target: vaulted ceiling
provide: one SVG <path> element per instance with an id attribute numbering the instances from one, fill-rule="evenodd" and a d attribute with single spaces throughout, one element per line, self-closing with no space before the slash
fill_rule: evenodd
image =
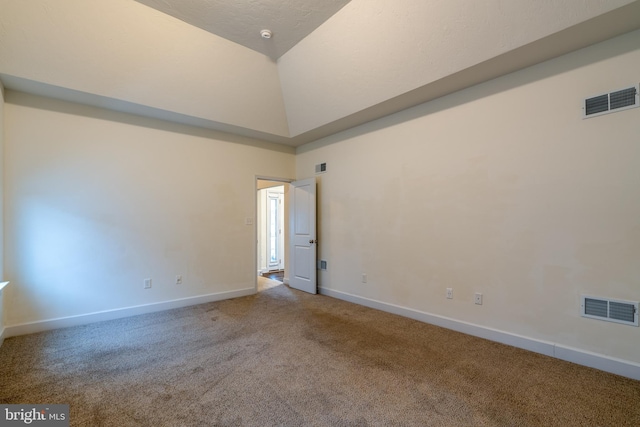
<path id="1" fill-rule="evenodd" d="M 499 0 L 470 1 L 466 0 L 255 0 L 243 2 L 228 0 L 113 0 L 106 2 L 88 2 L 84 0 L 0 0 L 0 79 L 6 88 L 207 128 L 295 147 L 331 134 L 624 33 L 640 28 L 640 0 L 565 0 L 561 1 Z M 272 39 L 262 39 L 258 31 L 267 28 L 273 31 Z"/>
<path id="2" fill-rule="evenodd" d="M 273 0 L 251 1 L 225 0 L 135 0 L 141 3 L 209 32 L 276 59 L 284 54 L 347 4 L 350 0 Z M 272 37 L 265 39 L 259 33 L 265 29 L 271 31 Z"/>

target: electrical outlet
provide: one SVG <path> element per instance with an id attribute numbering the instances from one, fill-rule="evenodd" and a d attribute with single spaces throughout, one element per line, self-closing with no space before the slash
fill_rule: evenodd
<path id="1" fill-rule="evenodd" d="M 177 275 L 175 278 L 175 284 L 178 285 L 182 284 L 183 282 L 183 280 L 182 275 Z"/>
<path id="2" fill-rule="evenodd" d="M 483 297 L 482 293 L 475 293 L 474 300 L 475 304 L 480 305 L 482 305 L 483 301 Z"/>
<path id="3" fill-rule="evenodd" d="M 150 289 L 152 286 L 152 279 L 150 278 L 146 278 L 148 279 L 144 279 L 144 289 Z"/>
<path id="4" fill-rule="evenodd" d="M 446 288 L 446 298 L 449 299 L 453 299 L 453 289 L 451 288 Z"/>
<path id="5" fill-rule="evenodd" d="M 367 283 L 367 274 L 363 273 L 362 276 L 362 283 Z"/>

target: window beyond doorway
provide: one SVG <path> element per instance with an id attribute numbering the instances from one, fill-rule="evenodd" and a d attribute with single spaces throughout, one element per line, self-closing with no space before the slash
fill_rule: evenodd
<path id="1" fill-rule="evenodd" d="M 258 190 L 258 216 L 257 220 L 258 232 L 258 274 L 262 274 L 269 271 L 284 270 L 285 252 L 284 231 L 284 185 L 277 186 Z"/>

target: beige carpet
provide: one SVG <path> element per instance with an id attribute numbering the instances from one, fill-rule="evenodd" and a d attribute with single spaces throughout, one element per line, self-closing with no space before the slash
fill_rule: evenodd
<path id="1" fill-rule="evenodd" d="M 312 296 L 279 285 L 252 296 L 84 326 L 7 339 L 0 349 L 0 403 L 69 403 L 71 410 L 71 426 L 518 426 L 640 426 L 640 382 L 635 381 L 322 296 Z"/>

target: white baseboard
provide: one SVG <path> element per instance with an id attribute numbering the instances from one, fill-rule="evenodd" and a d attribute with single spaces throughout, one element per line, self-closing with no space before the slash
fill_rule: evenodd
<path id="1" fill-rule="evenodd" d="M 9 280 L 4 282 L 0 282 L 0 348 L 4 342 L 6 330 L 3 320 L 4 306 L 4 304 L 3 289 L 9 284 Z M 0 91 L 2 88 L 0 83 L 0 85 Z"/>
<path id="2" fill-rule="evenodd" d="M 564 346 L 560 344 L 556 344 L 554 348 L 554 353 L 553 357 L 581 365 L 590 367 L 636 380 L 640 380 L 640 364 L 625 360 L 611 357 L 604 355 L 570 347 Z"/>
<path id="3" fill-rule="evenodd" d="M 474 324 L 416 310 L 363 297 L 327 288 L 322 286 L 319 293 L 332 297 L 379 310 L 399 315 L 445 328 L 538 353 L 585 366 L 637 380 L 640 380 L 640 364 L 630 361 L 624 360 L 561 345 L 556 343 L 544 341 Z"/>
<path id="4" fill-rule="evenodd" d="M 240 297 L 255 294 L 256 290 L 252 288 L 210 294 L 162 302 L 104 311 L 91 313 L 80 315 L 46 320 L 15 325 L 5 327 L 2 338 L 6 338 L 49 330 L 81 325 L 102 321 L 127 317 L 194 305 Z"/>

